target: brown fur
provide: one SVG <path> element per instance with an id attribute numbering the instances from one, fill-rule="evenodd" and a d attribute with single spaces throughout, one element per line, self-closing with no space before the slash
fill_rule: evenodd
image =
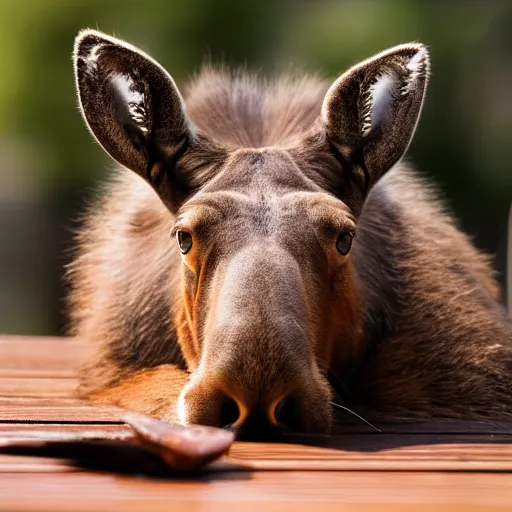
<path id="1" fill-rule="evenodd" d="M 130 376 L 120 382 L 101 391 L 88 395 L 89 399 L 95 403 L 108 405 L 114 404 L 120 407 L 159 417 L 171 422 L 178 422 L 178 418 L 173 408 L 168 405 L 177 401 L 181 391 L 188 381 L 189 376 L 187 372 L 181 371 L 173 365 L 160 365 L 153 368 L 147 368 L 130 374 Z"/>
<path id="2" fill-rule="evenodd" d="M 329 84 L 313 77 L 288 77 L 268 83 L 241 72 L 206 68 L 186 90 L 187 115 L 201 134 L 181 158 L 175 172 L 191 183 L 186 199 L 176 208 L 136 175 L 119 169 L 101 197 L 90 209 L 78 240 L 78 254 L 70 269 L 73 333 L 97 345 L 97 354 L 84 371 L 81 394 L 174 420 L 175 402 L 189 375 L 197 373 L 205 348 L 217 355 L 209 356 L 207 375 L 189 385 L 190 421 L 215 424 L 219 414 L 219 393 L 234 397 L 240 409 L 241 424 L 264 394 L 274 405 L 292 389 L 300 389 L 301 411 L 309 410 L 306 430 L 328 429 L 330 392 L 322 376 L 330 369 L 336 377 L 331 386 L 350 403 L 392 415 L 432 417 L 508 417 L 512 411 L 512 324 L 497 299 L 498 291 L 489 262 L 455 226 L 427 185 L 403 164 L 396 166 L 374 185 L 363 206 L 360 189 L 365 178 L 358 161 L 347 159 L 355 168 L 353 180 L 339 170 L 347 154 L 344 138 L 327 144 L 318 115 Z M 318 250 L 318 243 L 328 248 L 330 239 L 316 230 L 320 222 L 356 223 L 357 233 L 348 260 L 339 262 L 339 254 Z M 201 224 L 215 241 L 195 244 L 182 265 L 180 254 L 169 234 L 176 222 L 198 231 Z M 216 303 L 230 311 L 233 319 L 241 310 L 247 329 L 233 331 L 230 323 L 220 332 L 214 312 Z M 367 158 L 383 175 L 389 157 L 369 148 Z M 236 254 L 244 253 L 244 272 L 226 284 Z M 281 310 L 289 306 L 291 318 L 304 319 L 303 325 L 281 325 Z M 351 122 L 332 118 L 326 129 L 344 131 Z M 253 288 L 250 300 L 236 286 L 247 278 L 242 288 Z M 296 345 L 303 332 L 312 348 Z M 269 232 L 279 244 L 262 243 Z M 294 211 L 295 224 L 284 221 Z M 342 81 L 343 95 L 352 94 Z M 280 256 L 281 241 L 287 252 Z"/>

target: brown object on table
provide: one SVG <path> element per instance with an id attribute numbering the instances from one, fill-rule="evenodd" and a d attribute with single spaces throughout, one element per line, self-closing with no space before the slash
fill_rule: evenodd
<path id="1" fill-rule="evenodd" d="M 228 451 L 233 442 L 235 437 L 233 432 L 216 428 L 201 426 L 193 426 L 185 427 L 158 420 L 142 414 L 134 413 L 128 413 L 123 416 L 123 420 L 133 428 L 141 442 L 157 452 L 170 468 L 179 471 L 189 471 L 198 469 L 221 456 Z"/>
<path id="2" fill-rule="evenodd" d="M 60 511 L 65 510 L 130 511 L 161 510 L 242 511 L 280 510 L 297 512 L 343 510 L 400 512 L 412 509 L 463 512 L 509 510 L 512 506 L 512 425 L 508 423 L 450 421 L 376 423 L 381 433 L 342 415 L 334 435 L 329 439 L 296 438 L 294 444 L 233 443 L 228 455 L 212 462 L 196 475 L 175 477 L 154 466 L 161 459 L 156 456 L 144 463 L 144 450 L 132 443 L 134 430 L 122 420 L 126 412 L 118 408 L 94 406 L 73 398 L 71 393 L 76 383 L 76 370 L 90 350 L 77 340 L 65 338 L 0 337 L 0 510 Z M 305 446 L 297 443 L 310 441 L 323 446 Z"/>

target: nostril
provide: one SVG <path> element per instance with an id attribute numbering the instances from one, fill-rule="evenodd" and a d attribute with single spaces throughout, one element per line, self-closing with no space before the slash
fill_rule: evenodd
<path id="1" fill-rule="evenodd" d="M 233 426 L 239 420 L 240 412 L 237 404 L 234 400 L 227 396 L 223 396 L 221 400 L 220 420 L 219 423 L 222 428 L 229 428 Z"/>
<path id="2" fill-rule="evenodd" d="M 298 403 L 295 398 L 290 396 L 280 401 L 276 406 L 274 414 L 275 419 L 279 424 L 288 428 L 292 431 L 299 431 L 301 426 L 300 421 L 300 416 Z"/>

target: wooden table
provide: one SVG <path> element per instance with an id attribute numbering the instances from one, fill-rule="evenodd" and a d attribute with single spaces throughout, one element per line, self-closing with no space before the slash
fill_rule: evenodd
<path id="1" fill-rule="evenodd" d="M 0 337 L 0 510 L 124 510 L 222 510 L 261 511 L 350 510 L 386 511 L 419 510 L 512 510 L 512 425 L 452 422 L 380 424 L 381 434 L 362 424 L 348 423 L 338 426 L 336 434 L 321 447 L 285 444 L 234 443 L 229 464 L 222 461 L 208 471 L 194 477 L 161 476 L 140 453 L 124 449 L 127 445 L 119 441 L 132 433 L 121 420 L 122 410 L 91 406 L 73 398 L 77 368 L 87 355 L 87 347 L 75 339 Z"/>

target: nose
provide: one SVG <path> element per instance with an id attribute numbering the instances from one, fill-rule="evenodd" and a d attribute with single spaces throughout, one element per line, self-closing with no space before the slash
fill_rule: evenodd
<path id="1" fill-rule="evenodd" d="M 261 435 L 264 433 L 266 437 L 275 435 L 291 431 L 297 432 L 301 429 L 298 403 L 291 395 L 276 401 L 272 401 L 268 406 L 262 401 L 249 408 L 244 401 L 237 400 L 225 394 L 221 396 L 217 426 L 223 428 L 234 428 L 239 432 L 240 436 L 247 437 L 251 437 Z"/>
<path id="2" fill-rule="evenodd" d="M 280 400 L 274 408 L 273 415 L 277 424 L 291 431 L 300 431 L 300 418 L 298 402 L 296 398 L 291 395 Z"/>
<path id="3" fill-rule="evenodd" d="M 321 374 L 310 369 L 298 371 L 293 367 L 286 376 L 281 372 L 265 372 L 255 365 L 252 372 L 250 366 L 228 372 L 224 371 L 211 371 L 193 376 L 183 390 L 177 404 L 177 412 L 180 422 L 184 424 L 198 424 L 235 430 L 239 437 L 257 439 L 268 437 L 278 437 L 284 433 L 327 433 L 331 425 L 331 389 L 327 381 Z"/>
<path id="4" fill-rule="evenodd" d="M 220 398 L 221 403 L 220 406 L 220 411 L 219 420 L 217 426 L 223 428 L 229 428 L 236 427 L 238 422 L 240 418 L 240 410 L 238 405 L 236 401 L 228 396 L 225 395 Z"/>
<path id="5" fill-rule="evenodd" d="M 211 394 L 207 400 L 203 400 L 202 410 L 208 410 L 208 419 L 204 415 L 189 418 L 190 422 L 207 424 L 221 428 L 229 428 L 235 430 L 239 439 L 254 440 L 270 440 L 278 438 L 287 432 L 301 432 L 301 421 L 298 401 L 291 395 L 275 400 L 269 400 L 261 399 L 252 403 L 223 391 Z"/>

